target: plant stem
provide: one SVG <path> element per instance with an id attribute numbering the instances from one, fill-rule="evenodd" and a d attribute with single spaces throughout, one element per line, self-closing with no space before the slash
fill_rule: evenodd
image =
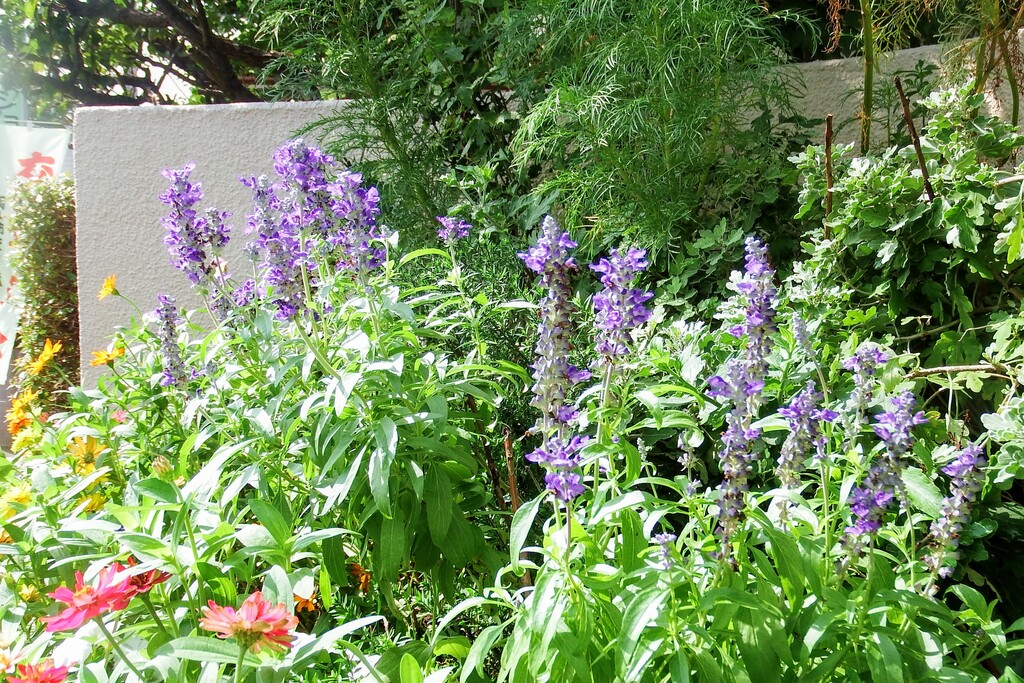
<path id="1" fill-rule="evenodd" d="M 110 644 L 113 650 L 118 657 L 138 679 L 140 681 L 144 681 L 145 677 L 126 655 L 103 622 L 102 617 L 98 616 L 93 619 L 98 625 L 101 631 Z"/>
<path id="2" fill-rule="evenodd" d="M 875 62 L 873 20 L 871 0 L 860 0 L 862 19 L 862 27 L 864 82 L 864 89 L 861 116 L 861 135 L 860 150 L 862 154 L 866 154 L 870 149 L 871 120 L 873 109 L 873 80 L 875 68 Z"/>
<path id="3" fill-rule="evenodd" d="M 144 605 L 154 620 L 159 630 L 165 634 L 169 634 L 157 612 L 156 611 L 148 594 L 141 594 L 139 596 Z"/>
<path id="4" fill-rule="evenodd" d="M 235 664 L 234 679 L 235 683 L 242 683 L 243 679 L 242 673 L 246 651 L 246 648 L 243 644 L 239 649 L 239 654 Z"/>

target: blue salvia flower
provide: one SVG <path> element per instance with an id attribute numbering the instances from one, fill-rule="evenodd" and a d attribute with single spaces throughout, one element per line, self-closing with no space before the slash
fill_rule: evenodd
<path id="1" fill-rule="evenodd" d="M 666 571 L 672 568 L 673 564 L 673 560 L 672 553 L 677 536 L 671 533 L 666 532 L 653 535 L 652 540 L 659 545 L 659 559 L 657 563 L 658 568 Z"/>
<path id="2" fill-rule="evenodd" d="M 854 389 L 851 398 L 853 408 L 859 411 L 865 409 L 872 395 L 872 378 L 876 376 L 878 369 L 888 361 L 888 355 L 876 345 L 871 343 L 863 343 L 858 347 L 853 356 L 843 361 L 843 367 L 853 373 Z"/>
<path id="3" fill-rule="evenodd" d="M 649 266 L 645 250 L 630 248 L 623 254 L 616 250 L 612 251 L 609 258 L 601 258 L 589 267 L 600 275 L 604 289 L 593 297 L 595 313 L 595 327 L 599 330 L 595 349 L 599 356 L 594 365 L 600 369 L 612 369 L 629 351 L 631 330 L 645 323 L 651 317 L 651 312 L 644 304 L 653 297 L 653 293 L 631 287 L 636 275 Z"/>
<path id="4" fill-rule="evenodd" d="M 183 386 L 189 380 L 189 374 L 185 368 L 178 343 L 178 324 L 182 321 L 174 298 L 169 295 L 158 295 L 159 307 L 155 311 L 158 321 L 157 335 L 159 339 L 164 368 L 160 382 L 161 386 Z"/>
<path id="5" fill-rule="evenodd" d="M 298 138 L 282 144 L 273 155 L 274 170 L 282 181 L 276 189 L 281 201 L 279 208 L 283 211 L 282 221 L 297 234 L 307 229 L 321 238 L 326 238 L 332 229 L 331 194 L 328 188 L 331 173 L 336 164 L 332 156 Z"/>
<path id="6" fill-rule="evenodd" d="M 943 500 L 940 515 L 931 525 L 930 535 L 934 543 L 933 550 L 923 559 L 927 567 L 939 577 L 948 578 L 952 573 L 959 556 L 958 550 L 960 534 L 971 519 L 971 511 L 983 484 L 986 461 L 982 447 L 976 444 L 969 444 L 961 450 L 950 464 L 941 470 L 951 477 L 951 493 Z"/>
<path id="7" fill-rule="evenodd" d="M 572 320 L 575 309 L 572 303 L 572 289 L 569 278 L 577 266 L 569 251 L 577 245 L 550 215 L 542 222 L 542 231 L 535 246 L 520 255 L 529 269 L 539 276 L 540 284 L 547 292 L 540 303 L 540 318 L 533 377 L 534 406 L 542 413 L 535 428 L 543 437 L 543 444 L 526 458 L 549 469 L 544 482 L 559 500 L 569 502 L 584 491 L 582 479 L 576 469 L 579 463 L 579 450 L 586 441 L 581 437 L 569 435 L 568 425 L 575 417 L 576 411 L 567 398 L 567 391 L 572 385 L 588 378 L 589 373 L 570 364 L 568 359 L 572 349 L 570 339 Z"/>
<path id="8" fill-rule="evenodd" d="M 191 282 L 203 291 L 207 291 L 212 283 L 215 260 L 220 251 L 228 242 L 230 229 L 225 223 L 228 213 L 210 209 L 205 216 L 200 216 L 195 207 L 204 198 L 200 183 L 193 183 L 190 177 L 195 165 L 189 162 L 181 170 L 167 169 L 162 173 L 171 183 L 170 187 L 158 197 L 161 202 L 171 207 L 170 213 L 161 220 L 166 232 L 164 241 L 172 258 L 172 264 L 186 275 Z"/>
<path id="9" fill-rule="evenodd" d="M 744 496 L 748 488 L 748 478 L 754 458 L 753 443 L 760 435 L 760 431 L 752 426 L 761 403 L 768 356 L 772 343 L 770 333 L 775 330 L 776 289 L 773 284 L 774 272 L 767 260 L 767 249 L 755 238 L 751 237 L 746 240 L 746 261 L 744 271 L 734 288 L 746 301 L 744 321 L 728 330 L 735 336 L 748 336 L 745 356 L 727 362 L 724 376 L 713 376 L 709 381 L 710 392 L 732 404 L 732 409 L 726 417 L 726 430 L 723 435 L 720 459 L 723 475 L 719 498 L 719 533 L 722 543 L 722 557 L 730 557 L 730 543 L 744 516 Z"/>
<path id="10" fill-rule="evenodd" d="M 330 206 L 334 218 L 333 225 L 326 236 L 328 244 L 341 248 L 341 256 L 337 266 L 362 276 L 384 264 L 386 254 L 381 245 L 383 236 L 377 224 L 377 218 L 380 212 L 378 191 L 376 187 L 363 187 L 361 174 L 345 170 L 339 173 L 333 182 L 327 186 L 331 196 Z"/>
<path id="11" fill-rule="evenodd" d="M 808 359 L 813 359 L 814 355 L 813 346 L 809 334 L 806 323 L 803 318 L 799 313 L 793 313 L 791 320 L 791 330 L 795 341 L 797 345 L 804 353 Z"/>
<path id="12" fill-rule="evenodd" d="M 465 221 L 457 217 L 451 216 L 439 216 L 435 219 L 442 225 L 437 231 L 438 237 L 446 246 L 450 246 L 460 239 L 468 237 L 472 226 Z"/>
<path id="13" fill-rule="evenodd" d="M 927 423 L 927 419 L 921 411 L 915 411 L 917 401 L 911 392 L 907 391 L 891 398 L 892 409 L 876 417 L 876 424 L 871 426 L 886 446 L 885 453 L 872 464 L 863 482 L 851 493 L 851 510 L 854 520 L 846 529 L 846 535 L 842 542 L 850 556 L 860 556 L 866 544 L 879 529 L 891 502 L 898 497 L 902 501 L 905 497 L 901 475 L 904 464 L 903 457 L 913 445 L 912 431 L 915 426 Z"/>
<path id="14" fill-rule="evenodd" d="M 839 416 L 834 411 L 818 408 L 822 397 L 811 381 L 789 404 L 779 410 L 779 414 L 789 422 L 789 432 L 781 449 L 776 470 L 776 475 L 784 488 L 790 489 L 799 486 L 799 474 L 809 456 L 818 461 L 824 459 L 825 439 L 821 432 L 821 422 L 833 422 Z"/>
<path id="15" fill-rule="evenodd" d="M 302 273 L 303 266 L 310 267 L 312 262 L 303 247 L 297 223 L 289 220 L 275 220 L 274 208 L 279 205 L 278 196 L 265 176 L 241 179 L 243 183 L 253 191 L 254 210 L 248 217 L 249 231 L 257 233 L 252 243 L 252 254 L 260 259 L 257 269 L 260 277 L 260 293 L 268 297 L 276 309 L 275 318 L 285 321 L 295 318 L 307 305 Z"/>

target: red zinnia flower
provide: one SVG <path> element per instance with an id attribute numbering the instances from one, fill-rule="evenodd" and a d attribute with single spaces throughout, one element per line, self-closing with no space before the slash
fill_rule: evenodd
<path id="1" fill-rule="evenodd" d="M 136 592 L 129 582 L 129 577 L 121 575 L 124 569 L 122 565 L 115 563 L 111 566 L 100 570 L 94 585 L 85 585 L 81 572 L 76 572 L 76 585 L 74 591 L 62 586 L 50 594 L 51 597 L 70 606 L 56 616 L 43 618 L 47 631 L 52 632 L 76 629 L 86 621 L 111 611 L 117 611 L 125 608 Z"/>
<path id="2" fill-rule="evenodd" d="M 168 580 L 172 575 L 157 569 L 153 569 L 146 572 L 129 576 L 129 584 L 134 590 L 136 595 L 146 593 L 156 586 Z M 129 568 L 137 566 L 138 564 L 134 557 L 128 557 L 127 564 Z"/>
<path id="3" fill-rule="evenodd" d="M 247 597 L 237 612 L 232 607 L 226 606 L 222 607 L 210 600 L 208 607 L 202 608 L 203 618 L 199 620 L 200 627 L 217 633 L 223 639 L 234 637 L 244 647 L 254 653 L 258 653 L 264 648 L 276 652 L 284 652 L 291 647 L 294 636 L 288 632 L 298 624 L 298 618 L 289 614 L 284 604 L 273 605 L 263 597 L 260 590 Z"/>
<path id="4" fill-rule="evenodd" d="M 10 677 L 7 679 L 8 683 L 64 683 L 68 670 L 67 666 L 55 667 L 52 660 L 46 660 L 37 665 L 28 664 L 18 665 L 17 669 L 19 677 Z"/>

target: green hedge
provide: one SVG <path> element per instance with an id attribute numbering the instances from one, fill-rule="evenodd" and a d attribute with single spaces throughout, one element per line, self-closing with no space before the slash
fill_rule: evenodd
<path id="1" fill-rule="evenodd" d="M 63 404 L 59 390 L 79 382 L 79 335 L 74 188 L 71 178 L 59 177 L 20 182 L 11 189 L 7 198 L 10 210 L 5 227 L 12 232 L 11 265 L 19 280 L 20 295 L 24 304 L 16 344 L 21 356 L 12 365 L 13 381 L 23 391 L 30 389 L 39 393 L 43 407 Z M 62 343 L 62 349 L 37 374 L 33 374 L 33 363 L 39 358 L 47 339 Z"/>

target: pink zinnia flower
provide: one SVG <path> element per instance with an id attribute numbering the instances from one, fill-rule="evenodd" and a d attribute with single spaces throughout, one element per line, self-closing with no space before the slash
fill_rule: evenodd
<path id="1" fill-rule="evenodd" d="M 284 652 L 291 647 L 294 636 L 289 632 L 298 624 L 298 618 L 289 613 L 284 604 L 273 605 L 263 597 L 260 590 L 247 597 L 237 612 L 230 606 L 219 606 L 211 600 L 208 607 L 202 608 L 203 617 L 199 622 L 200 627 L 218 633 L 220 638 L 234 637 L 240 644 L 251 652 L 258 653 L 264 648 L 274 652 Z"/>
<path id="2" fill-rule="evenodd" d="M 116 422 L 120 424 L 125 422 L 128 418 L 128 414 L 126 410 L 122 409 L 118 409 L 111 413 L 111 418 Z"/>
<path id="3" fill-rule="evenodd" d="M 55 667 L 52 660 L 46 660 L 38 664 L 22 664 L 17 667 L 19 677 L 10 677 L 7 679 L 8 683 L 64 683 L 68 670 L 67 666 Z"/>
<path id="4" fill-rule="evenodd" d="M 111 611 L 117 611 L 125 608 L 137 591 L 130 585 L 130 577 L 123 574 L 124 567 L 118 563 L 100 570 L 94 585 L 85 585 L 81 572 L 76 572 L 76 585 L 74 590 L 61 586 L 49 596 L 70 606 L 56 616 L 43 618 L 47 631 L 52 632 L 76 629 L 86 621 Z"/>

